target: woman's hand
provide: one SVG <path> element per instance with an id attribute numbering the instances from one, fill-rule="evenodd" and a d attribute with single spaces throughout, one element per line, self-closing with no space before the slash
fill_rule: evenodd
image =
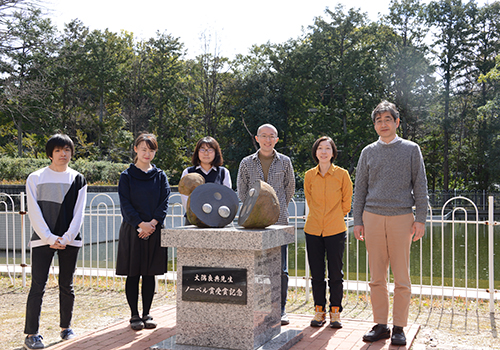
<path id="1" fill-rule="evenodd" d="M 140 230 L 141 228 L 141 232 L 139 232 L 138 237 L 142 239 L 146 239 L 148 237 L 154 232 L 156 228 L 156 224 L 153 223 L 158 221 L 153 219 L 152 221 L 148 222 L 141 222 L 139 225 Z"/>

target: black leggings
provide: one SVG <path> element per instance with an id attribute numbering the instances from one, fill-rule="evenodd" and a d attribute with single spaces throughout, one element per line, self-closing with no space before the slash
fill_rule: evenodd
<path id="1" fill-rule="evenodd" d="M 139 287 L 139 281 L 141 276 L 127 276 L 126 280 L 125 289 L 127 301 L 131 310 L 131 317 L 139 315 L 138 309 Z M 142 276 L 142 293 L 143 313 L 143 317 L 149 314 L 153 299 L 155 291 L 155 276 Z"/>

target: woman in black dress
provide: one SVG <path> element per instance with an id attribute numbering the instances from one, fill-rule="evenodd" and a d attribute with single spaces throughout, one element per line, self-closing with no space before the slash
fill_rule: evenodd
<path id="1" fill-rule="evenodd" d="M 151 134 L 141 134 L 134 143 L 134 150 L 137 155 L 132 165 L 121 174 L 118 189 L 123 219 L 120 230 L 117 260 L 116 274 L 127 276 L 125 289 L 127 301 L 131 310 L 131 329 L 138 330 L 145 328 L 156 328 L 157 324 L 149 314 L 155 290 L 155 275 L 163 275 L 167 270 L 167 248 L 161 246 L 161 227 L 167 213 L 168 201 L 170 190 L 166 174 L 151 163 L 158 148 L 156 137 Z M 138 309 L 139 281 L 142 275 L 142 292 L 143 314 L 141 319 Z"/>

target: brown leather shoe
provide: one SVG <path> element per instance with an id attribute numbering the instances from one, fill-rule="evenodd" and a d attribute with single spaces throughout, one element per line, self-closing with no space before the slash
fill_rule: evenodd
<path id="1" fill-rule="evenodd" d="M 376 324 L 372 329 L 372 330 L 367 333 L 363 336 L 363 341 L 368 342 L 373 342 L 377 341 L 381 339 L 386 339 L 390 338 L 390 329 L 385 325 Z"/>

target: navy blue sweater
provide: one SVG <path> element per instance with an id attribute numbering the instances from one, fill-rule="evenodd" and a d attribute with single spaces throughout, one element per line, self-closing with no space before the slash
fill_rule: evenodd
<path id="1" fill-rule="evenodd" d="M 157 168 L 153 165 L 152 169 L 146 173 L 139 169 L 132 163 L 129 168 L 122 172 L 120 177 L 118 189 L 123 220 L 135 228 L 142 222 L 148 222 L 155 218 L 162 225 L 167 212 L 168 204 L 168 198 L 170 194 L 170 189 L 166 174 L 162 170 Z"/>

